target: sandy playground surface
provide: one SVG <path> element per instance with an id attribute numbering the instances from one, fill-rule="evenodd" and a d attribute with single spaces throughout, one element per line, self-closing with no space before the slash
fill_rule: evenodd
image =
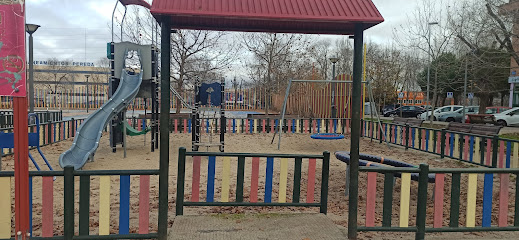
<path id="1" fill-rule="evenodd" d="M 348 151 L 350 144 L 349 136 L 344 140 L 331 141 L 313 140 L 306 134 L 292 134 L 284 135 L 281 150 L 277 150 L 277 137 L 274 145 L 270 143 L 273 134 L 226 134 L 226 152 L 283 153 L 312 154 L 321 154 L 324 150 L 332 153 L 329 182 L 328 215 L 335 223 L 341 226 L 347 227 L 348 199 L 345 195 L 345 182 L 346 166 L 332 155 L 336 151 Z M 146 143 L 144 143 L 144 136 L 128 137 L 127 158 L 123 158 L 123 151 L 120 146 L 115 154 L 109 146 L 107 133 L 104 134 L 95 157 L 95 161 L 84 166 L 83 170 L 129 169 L 159 169 L 159 151 L 150 152 L 150 134 L 146 135 Z M 441 159 L 433 155 L 412 150 L 406 151 L 402 148 L 394 147 L 389 148 L 375 141 L 362 138 L 360 152 L 405 161 L 413 164 L 428 163 L 431 167 L 454 168 L 475 167 L 453 160 Z M 175 213 L 175 202 L 178 148 L 182 146 L 189 150 L 191 146 L 191 134 L 170 134 L 170 143 L 169 224 L 173 224 Z M 184 214 L 245 213 L 268 213 L 319 212 L 316 208 L 305 209 L 297 208 L 257 208 L 200 207 L 196 208 L 185 208 Z M 63 230 L 63 197 L 61 193 L 63 188 L 62 178 L 58 178 L 54 183 L 54 234 L 60 234 Z M 428 238 L 448 239 L 471 238 L 519 238 L 519 233 L 497 232 L 499 233 L 461 233 L 427 234 Z M 91 176 L 90 220 L 90 234 L 97 234 L 99 202 L 99 177 Z M 34 236 L 41 236 L 41 178 L 33 178 L 33 214 Z M 138 209 L 139 179 L 135 176 L 131 178 L 130 212 L 130 232 L 138 232 Z M 119 191 L 119 178 L 113 175 L 111 187 L 111 211 L 110 220 L 112 233 L 118 233 Z M 158 210 L 158 176 L 152 176 L 150 186 L 150 231 L 156 231 Z M 41 148 L 54 168 L 60 169 L 58 162 L 59 155 L 70 147 L 72 139 Z M 359 189 L 359 225 L 363 225 L 366 202 L 366 173 L 360 173 Z M 414 233 L 389 233 L 372 232 L 359 234 L 361 238 L 394 239 L 414 239 Z M 382 219 L 383 176 L 379 174 L 377 185 L 376 214 L 376 225 L 380 226 Z M 398 226 L 399 220 L 400 179 L 396 179 L 394 194 L 392 226 Z M 450 176 L 447 176 L 445 185 L 444 226 L 448 226 L 450 199 Z M 462 176 L 462 187 L 460 213 L 460 227 L 465 224 L 466 184 L 467 175 Z M 481 225 L 483 174 L 478 179 L 478 187 L 476 225 Z M 223 159 L 217 158 L 216 166 L 215 201 L 220 199 L 222 164 Z M 411 188 L 410 226 L 414 226 L 416 207 L 417 183 L 413 181 Z M 202 158 L 200 193 L 200 200 L 205 199 L 207 171 L 207 158 Z M 248 201 L 250 186 L 251 159 L 246 158 L 244 201 Z M 495 175 L 492 225 L 497 225 L 498 196 L 499 182 Z M 263 200 L 266 159 L 261 159 L 258 201 Z M 192 163 L 189 158 L 186 163 L 186 200 L 190 199 Z M 279 162 L 276 159 L 274 167 L 273 202 L 278 200 Z M 237 161 L 232 161 L 230 196 L 230 202 L 235 200 L 236 170 Z M 306 201 L 306 180 L 308 164 L 303 160 L 301 191 L 301 201 Z M 293 185 L 293 161 L 289 161 L 289 171 L 287 189 L 287 201 L 291 201 Z M 432 196 L 433 185 L 429 183 L 428 216 L 428 226 L 432 226 L 433 200 Z M 513 224 L 515 188 L 510 187 L 509 224 Z M 315 200 L 319 200 L 321 178 L 320 174 L 321 162 L 317 161 Z M 3 157 L 2 170 L 13 170 L 12 156 Z M 79 196 L 79 177 L 76 181 L 76 196 Z M 79 209 L 79 197 L 76 197 L 76 213 Z M 39 164 L 43 166 L 43 161 L 37 157 Z M 515 186 L 513 178 L 510 185 Z M 76 226 L 79 222 L 76 214 Z M 33 156 L 39 155 L 34 151 Z M 14 191 L 12 195 L 14 205 Z M 202 139 L 207 140 L 205 135 Z M 30 164 L 32 171 L 34 167 Z"/>

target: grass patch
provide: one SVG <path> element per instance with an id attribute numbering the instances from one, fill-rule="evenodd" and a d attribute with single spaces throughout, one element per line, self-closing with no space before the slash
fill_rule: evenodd
<path id="1" fill-rule="evenodd" d="M 519 140 L 519 133 L 508 133 L 506 134 L 502 134 L 498 136 L 501 138 L 513 140 Z"/>

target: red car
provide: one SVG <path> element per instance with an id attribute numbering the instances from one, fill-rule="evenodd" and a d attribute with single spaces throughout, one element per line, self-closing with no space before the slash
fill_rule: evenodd
<path id="1" fill-rule="evenodd" d="M 485 113 L 483 114 L 469 114 L 465 116 L 465 123 L 470 123 L 470 116 L 474 115 L 475 117 L 482 118 L 492 118 L 492 115 L 497 113 L 501 113 L 502 112 L 510 109 L 510 107 L 497 106 L 493 106 L 491 107 L 487 107 Z"/>

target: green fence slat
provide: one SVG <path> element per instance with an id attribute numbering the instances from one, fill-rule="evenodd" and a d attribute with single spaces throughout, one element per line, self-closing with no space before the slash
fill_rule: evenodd
<path id="1" fill-rule="evenodd" d="M 519 174 L 516 174 L 516 184 L 515 203 L 515 207 L 514 222 L 514 226 L 519 226 Z"/>
<path id="2" fill-rule="evenodd" d="M 300 199 L 300 189 L 301 177 L 302 161 L 302 157 L 301 159 L 300 157 L 295 159 L 294 178 L 293 191 L 293 195 L 292 202 L 295 203 L 299 203 Z"/>
<path id="3" fill-rule="evenodd" d="M 452 173 L 451 197 L 450 214 L 450 218 L 449 227 L 459 227 L 459 219 L 460 197 L 460 188 L 461 174 L 459 173 Z"/>
<path id="4" fill-rule="evenodd" d="M 245 157 L 241 156 L 239 157 L 238 158 L 238 163 L 237 176 L 236 195 L 236 202 L 243 202 L 243 195 L 244 177 Z"/>
<path id="5" fill-rule="evenodd" d="M 80 176 L 80 181 L 79 204 L 79 235 L 89 235 L 89 217 L 90 195 L 90 176 Z"/>
<path id="6" fill-rule="evenodd" d="M 383 207 L 383 215 L 382 226 L 386 227 L 390 227 L 391 225 L 392 212 L 393 204 L 393 197 L 394 177 L 394 173 L 385 173 L 384 176 L 384 186 Z"/>

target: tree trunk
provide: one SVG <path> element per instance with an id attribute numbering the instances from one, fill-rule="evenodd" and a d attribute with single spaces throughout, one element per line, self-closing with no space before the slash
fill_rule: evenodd
<path id="1" fill-rule="evenodd" d="M 479 93 L 478 96 L 480 101 L 479 102 L 479 112 L 481 113 L 485 112 L 486 108 L 486 107 L 490 106 L 492 101 L 492 97 L 487 93 Z"/>

